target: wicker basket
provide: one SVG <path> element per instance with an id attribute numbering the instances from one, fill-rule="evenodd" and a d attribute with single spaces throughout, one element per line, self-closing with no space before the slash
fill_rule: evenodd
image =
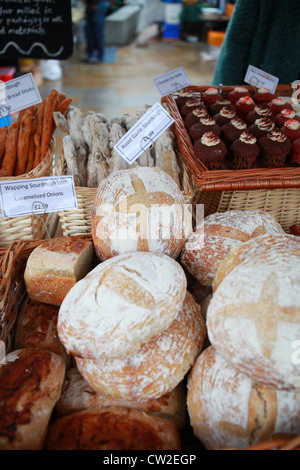
<path id="1" fill-rule="evenodd" d="M 175 122 L 174 129 L 176 144 L 183 159 L 192 176 L 195 187 L 195 204 L 204 204 L 206 215 L 217 212 L 238 209 L 243 210 L 254 209 L 261 209 L 273 213 L 287 232 L 291 225 L 300 223 L 300 168 L 293 167 L 289 168 L 269 169 L 262 168 L 247 170 L 219 170 L 209 171 L 202 162 L 196 159 L 193 150 L 193 145 L 180 114 L 173 95 L 169 95 L 161 99 L 167 105 Z M 290 86 L 284 85 L 277 85 L 276 96 L 290 96 L 292 91 Z M 198 93 L 204 92 L 207 87 L 203 86 L 189 86 L 184 89 Z M 234 87 L 223 87 L 224 96 Z M 247 86 L 250 92 L 252 87 Z"/>
<path id="2" fill-rule="evenodd" d="M 95 188 L 79 187 L 75 187 L 77 203 L 77 209 L 72 210 L 62 211 L 59 214 L 60 227 L 64 236 L 68 236 L 91 233 L 91 210 L 96 195 L 97 189 Z M 184 160 L 179 156 L 180 172 L 180 176 L 181 190 L 187 204 L 192 204 L 194 199 L 194 188 L 190 174 L 186 167 Z M 54 171 L 56 175 L 62 175 L 66 174 L 66 165 L 63 153 L 62 151 L 59 157 Z"/>
<path id="3" fill-rule="evenodd" d="M 15 217 L 11 218 L 3 218 L 0 208 L 0 246 L 9 245 L 15 241 L 22 240 L 35 240 L 42 239 L 47 235 L 47 231 L 51 232 L 52 228 L 58 215 L 54 213 L 44 214 L 40 214 L 38 218 L 36 215 Z M 53 138 L 49 147 L 48 153 L 44 160 L 37 165 L 34 169 L 27 173 L 16 177 L 10 177 L 0 178 L 0 182 L 7 181 L 29 179 L 51 176 L 53 169 L 53 155 L 55 147 L 55 139 Z"/>

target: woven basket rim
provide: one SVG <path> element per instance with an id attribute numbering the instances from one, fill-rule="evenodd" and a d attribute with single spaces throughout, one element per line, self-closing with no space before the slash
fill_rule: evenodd
<path id="1" fill-rule="evenodd" d="M 246 170 L 214 170 L 210 171 L 203 163 L 196 159 L 193 149 L 193 144 L 184 124 L 183 120 L 180 114 L 173 95 L 172 94 L 162 98 L 162 102 L 168 106 L 171 115 L 174 120 L 174 131 L 177 145 L 180 151 L 182 157 L 193 176 L 195 186 L 202 191 L 232 191 L 262 189 L 289 188 L 296 188 L 300 187 L 300 168 L 296 167 L 288 167 L 275 169 L 261 168 Z M 290 96 L 291 92 L 291 85 L 277 85 L 276 96 Z M 190 85 L 183 90 L 201 93 L 206 90 L 209 86 L 196 86 Z M 223 91 L 227 92 L 233 89 L 235 86 L 223 86 Z M 240 85 L 252 91 L 254 87 L 242 85 Z"/>

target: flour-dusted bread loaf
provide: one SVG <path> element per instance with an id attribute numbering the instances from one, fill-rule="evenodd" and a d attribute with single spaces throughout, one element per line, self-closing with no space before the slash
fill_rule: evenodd
<path id="1" fill-rule="evenodd" d="M 181 259 L 182 263 L 191 273 L 198 280 L 205 285 L 212 285 L 219 264 L 231 249 L 236 247 L 254 237 L 266 234 L 274 235 L 285 233 L 277 221 L 271 214 L 258 210 L 234 210 L 232 211 L 220 212 L 209 215 L 200 222 L 195 230 L 188 238 L 181 252 Z"/>
<path id="2" fill-rule="evenodd" d="M 114 257 L 99 264 L 83 279 L 76 284 L 67 295 L 60 308 L 58 319 L 58 334 L 67 351 L 78 357 L 95 360 L 106 358 L 124 357 L 137 351 L 142 344 L 169 327 L 181 309 L 186 293 L 186 277 L 180 264 L 169 256 L 150 252 L 138 252 Z"/>
<path id="3" fill-rule="evenodd" d="M 92 408 L 71 414 L 58 419 L 49 428 L 48 434 L 45 447 L 46 450 L 111 450 L 115 451 L 120 450 L 181 450 L 181 442 L 179 432 L 174 422 L 168 419 L 154 416 L 139 410 L 121 408 L 117 407 L 110 407 L 108 408 Z"/>
<path id="4" fill-rule="evenodd" d="M 71 366 L 72 358 L 66 351 L 58 336 L 57 329 L 57 323 L 59 307 L 39 302 L 33 301 L 27 297 L 24 302 L 17 318 L 17 322 L 14 331 L 14 349 L 33 348 L 46 349 L 60 355 L 63 358 L 67 368 Z"/>
<path id="5" fill-rule="evenodd" d="M 300 237 L 288 234 L 282 235 L 263 235 L 252 239 L 231 250 L 219 264 L 213 283 L 213 291 L 215 291 L 222 280 L 228 274 L 239 264 L 246 259 L 258 253 L 266 251 L 270 252 L 270 250 L 283 251 L 288 250 L 289 254 L 293 250 L 300 251 Z"/>
<path id="6" fill-rule="evenodd" d="M 134 168 L 116 172 L 110 175 L 99 185 L 92 209 L 91 218 L 92 233 L 96 254 L 100 260 L 105 260 L 117 255 L 138 251 L 147 251 L 166 254 L 176 259 L 192 229 L 192 220 L 190 212 L 183 195 L 172 177 L 157 167 L 143 167 L 139 166 Z"/>
<path id="7" fill-rule="evenodd" d="M 231 365 L 258 382 L 282 390 L 296 390 L 300 393 L 300 372 L 299 365 L 293 358 L 294 349 L 300 337 L 300 249 L 280 250 L 273 249 L 257 253 L 246 259 L 233 269 L 222 281 L 213 295 L 207 310 L 207 321 L 208 335 L 211 343 L 217 350 Z"/>
<path id="8" fill-rule="evenodd" d="M 65 374 L 65 365 L 63 359 L 58 355 L 49 351 L 31 348 L 19 349 L 8 354 L 0 365 L 0 450 L 42 450 L 52 412 L 59 397 Z"/>
<path id="9" fill-rule="evenodd" d="M 243 449 L 255 444 L 269 440 L 276 434 L 293 434 L 298 435 L 300 431 L 300 405 L 299 394 L 294 392 L 280 391 L 259 384 L 230 366 L 226 360 L 211 346 L 201 353 L 194 365 L 188 377 L 187 405 L 191 425 L 196 436 L 208 450 L 216 450 L 222 448 L 236 448 Z"/>
<path id="10" fill-rule="evenodd" d="M 135 354 L 118 359 L 109 359 L 98 361 L 76 358 L 76 363 L 80 372 L 93 389 L 103 394 L 117 399 L 140 400 L 154 399 L 172 391 L 184 378 L 202 349 L 206 334 L 206 328 L 200 312 L 200 307 L 189 292 L 187 292 L 183 305 L 178 315 L 169 327 L 146 343 L 142 344 Z"/>
<path id="11" fill-rule="evenodd" d="M 184 428 L 186 421 L 186 392 L 184 382 L 179 383 L 172 391 L 156 399 L 151 399 L 143 401 L 131 400 L 119 400 L 108 397 L 96 392 L 85 380 L 76 367 L 72 367 L 66 374 L 60 397 L 55 408 L 55 415 L 56 419 L 66 415 L 90 408 L 100 407 L 104 408 L 109 407 L 117 407 L 140 410 L 157 416 L 171 419 L 180 430 Z"/>
<path id="12" fill-rule="evenodd" d="M 58 237 L 41 244 L 34 249 L 28 257 L 24 277 L 27 292 L 29 297 L 33 300 L 59 306 L 66 295 L 72 287 L 92 269 L 93 265 L 94 250 L 92 242 L 87 239 L 82 239 L 75 237 Z"/>

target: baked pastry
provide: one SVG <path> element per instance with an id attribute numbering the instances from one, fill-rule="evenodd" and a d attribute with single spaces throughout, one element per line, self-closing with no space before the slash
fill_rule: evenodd
<path id="1" fill-rule="evenodd" d="M 203 102 L 199 99 L 195 97 L 187 100 L 183 106 L 181 107 L 180 112 L 181 116 L 184 118 L 192 111 L 197 108 L 203 105 Z"/>
<path id="2" fill-rule="evenodd" d="M 225 98 L 223 98 L 208 106 L 208 113 L 212 116 L 213 116 L 220 112 L 220 111 L 225 105 L 228 109 L 236 111 L 235 110 L 235 108 L 231 101 Z"/>
<path id="3" fill-rule="evenodd" d="M 247 129 L 247 123 L 243 120 L 239 118 L 232 118 L 228 123 L 224 124 L 221 128 L 221 137 L 229 147 L 234 141 L 234 140 L 238 139 L 243 132 Z"/>
<path id="4" fill-rule="evenodd" d="M 283 126 L 285 122 L 291 119 L 295 119 L 299 121 L 300 121 L 300 117 L 292 110 L 288 109 L 283 109 L 279 114 L 275 116 L 275 122 L 277 126 L 279 128 Z"/>
<path id="5" fill-rule="evenodd" d="M 282 131 L 291 142 L 297 139 L 300 139 L 300 121 L 295 119 L 290 119 L 286 121 L 285 121 L 282 127 L 281 128 Z"/>
<path id="6" fill-rule="evenodd" d="M 220 111 L 220 112 L 213 116 L 216 122 L 217 126 L 218 125 L 221 127 L 232 119 L 236 117 L 236 112 L 230 108 L 226 106 L 224 106 Z"/>
<path id="7" fill-rule="evenodd" d="M 104 408 L 111 407 L 118 407 L 130 409 L 135 409 L 174 421 L 179 430 L 184 428 L 186 421 L 186 396 L 185 385 L 182 381 L 170 392 L 156 399 L 151 399 L 143 401 L 131 400 L 118 400 L 108 397 L 96 392 L 84 379 L 75 366 L 66 373 L 60 396 L 55 407 L 55 419 L 86 409 L 98 407 Z"/>
<path id="8" fill-rule="evenodd" d="M 252 238 L 265 234 L 275 235 L 285 233 L 283 229 L 272 215 L 260 210 L 233 210 L 229 211 L 216 213 L 206 216 L 198 225 L 194 231 L 189 237 L 183 248 L 181 255 L 181 260 L 182 264 L 201 284 L 205 285 L 212 286 L 220 261 L 223 260 L 230 250 L 238 246 Z"/>
<path id="9" fill-rule="evenodd" d="M 220 94 L 218 88 L 214 87 L 208 87 L 203 93 L 202 91 L 201 98 L 202 100 L 207 107 L 211 105 L 217 101 L 222 99 L 223 97 L 221 93 Z"/>
<path id="10" fill-rule="evenodd" d="M 230 148 L 230 155 L 235 169 L 248 169 L 254 167 L 261 150 L 257 143 L 257 139 L 252 133 L 248 131 L 244 131 L 240 136 L 240 137 L 233 142 Z"/>
<path id="11" fill-rule="evenodd" d="M 19 349 L 8 354 L 0 365 L 0 450 L 42 450 L 47 430 L 53 410 L 60 394 L 65 374 L 65 365 L 61 356 L 46 350 L 31 348 Z"/>
<path id="12" fill-rule="evenodd" d="M 278 130 L 274 130 L 261 138 L 258 142 L 261 149 L 262 160 L 263 162 L 263 166 L 269 168 L 276 168 L 284 166 L 287 157 L 291 149 L 291 142 L 285 135 L 282 131 Z"/>
<path id="13" fill-rule="evenodd" d="M 186 277 L 180 264 L 169 256 L 147 252 L 137 252 L 114 257 L 99 264 L 83 279 L 76 284 L 67 295 L 60 307 L 57 326 L 59 336 L 67 351 L 78 357 L 95 360 L 110 358 L 123 357 L 135 353 L 141 345 L 170 326 L 181 309 L 186 293 Z"/>
<path id="14" fill-rule="evenodd" d="M 143 401 L 158 398 L 167 393 L 171 392 L 184 378 L 202 349 L 206 334 L 205 324 L 200 312 L 200 307 L 189 292 L 187 292 L 183 305 L 178 315 L 168 328 L 145 343 L 133 354 L 117 359 L 107 359 L 99 361 L 94 361 L 76 357 L 76 364 L 80 373 L 95 391 L 113 398 L 122 400 Z"/>
<path id="15" fill-rule="evenodd" d="M 245 96 L 240 98 L 234 103 L 237 115 L 240 119 L 246 120 L 247 118 L 248 113 L 254 109 L 255 105 L 255 103 L 251 96 Z"/>
<path id="16" fill-rule="evenodd" d="M 87 239 L 83 239 L 75 237 L 58 237 L 39 245 L 32 251 L 27 260 L 24 276 L 25 283 L 28 296 L 35 301 L 49 304 L 59 306 L 70 289 L 92 269 L 94 258 L 94 251 L 92 242 Z"/>
<path id="17" fill-rule="evenodd" d="M 293 110 L 291 103 L 289 103 L 283 98 L 278 97 L 276 98 L 275 98 L 268 103 L 270 109 L 274 117 L 280 113 L 283 109 L 288 109 Z"/>
<path id="18" fill-rule="evenodd" d="M 294 166 L 300 166 L 300 139 L 297 139 L 292 142 L 291 157 L 291 165 Z"/>
<path id="19" fill-rule="evenodd" d="M 197 123 L 192 125 L 189 129 L 189 134 L 192 139 L 194 143 L 198 140 L 206 133 L 211 132 L 220 137 L 221 133 L 221 128 L 216 123 L 215 119 L 209 115 L 205 115 L 207 116 L 201 117 Z"/>
<path id="20" fill-rule="evenodd" d="M 197 159 L 201 160 L 204 165 L 210 170 L 216 170 L 221 169 L 224 161 L 224 159 L 227 154 L 227 149 L 225 144 L 217 135 L 212 132 L 206 132 L 200 139 L 196 141 L 193 147 L 194 153 Z"/>
<path id="21" fill-rule="evenodd" d="M 195 94 L 191 91 L 181 91 L 174 93 L 173 96 L 179 110 L 183 107 L 187 100 L 195 98 Z"/>
<path id="22" fill-rule="evenodd" d="M 261 87 L 257 89 L 257 90 L 253 95 L 253 100 L 258 104 L 271 102 L 275 97 L 275 94 L 271 92 L 270 91 L 269 89 L 262 87 Z"/>
<path id="23" fill-rule="evenodd" d="M 228 274 L 224 278 L 214 293 L 207 311 L 207 321 L 208 335 L 211 343 L 222 356 L 235 368 L 257 382 L 278 390 L 295 391 L 299 394 L 300 386 L 300 373 L 298 361 L 293 360 L 293 349 L 298 343 L 300 335 L 300 273 L 299 269 L 300 255 L 300 249 L 280 250 L 273 249 L 256 253 L 239 264 Z"/>
<path id="24" fill-rule="evenodd" d="M 263 117 L 265 118 L 260 118 L 258 119 L 253 123 L 249 126 L 249 131 L 259 140 L 260 138 L 276 129 L 275 123 L 273 120 Z"/>
<path id="25" fill-rule="evenodd" d="M 231 102 L 232 103 L 233 103 L 237 102 L 240 98 L 244 97 L 249 96 L 250 91 L 246 88 L 241 86 L 237 86 L 228 92 L 227 97 Z"/>
<path id="26" fill-rule="evenodd" d="M 204 117 L 208 115 L 206 107 L 204 105 L 199 107 L 198 107 L 191 112 L 185 117 L 184 122 L 186 128 L 189 129 L 192 125 L 197 123 L 198 121 L 199 123 L 199 119 Z"/>
<path id="27" fill-rule="evenodd" d="M 299 435 L 300 429 L 300 407 L 299 394 L 292 392 L 280 391 L 258 384 L 250 378 L 234 369 L 211 345 L 197 359 L 188 377 L 188 387 L 187 402 L 191 425 L 196 436 L 207 450 L 232 449 L 232 448 L 245 449 L 250 446 L 270 440 L 279 434 Z"/>
<path id="28" fill-rule="evenodd" d="M 44 450 L 111 450 L 115 451 L 122 450 L 181 450 L 181 441 L 179 432 L 174 422 L 169 419 L 157 417 L 141 411 L 137 410 L 113 407 L 107 408 L 93 408 L 70 414 L 57 420 L 49 427 Z"/>
<path id="29" fill-rule="evenodd" d="M 268 105 L 269 104 L 264 103 L 262 104 L 256 104 L 253 110 L 248 113 L 246 118 L 246 122 L 250 125 L 254 123 L 257 119 L 266 118 L 273 120 L 274 120 L 274 117 Z"/>
<path id="30" fill-rule="evenodd" d="M 24 302 L 19 312 L 14 330 L 14 349 L 33 348 L 49 350 L 61 356 L 63 359 L 67 368 L 71 367 L 71 357 L 67 354 L 65 349 L 58 336 L 57 329 L 57 323 L 59 307 L 39 302 L 33 301 L 31 299 L 27 298 Z"/>
<path id="31" fill-rule="evenodd" d="M 99 185 L 91 212 L 91 228 L 95 251 L 98 258 L 102 261 L 121 254 L 139 251 L 146 251 L 166 254 L 176 259 L 191 229 L 191 217 L 186 207 L 184 196 L 171 176 L 164 171 L 157 167 L 138 167 L 112 173 Z"/>

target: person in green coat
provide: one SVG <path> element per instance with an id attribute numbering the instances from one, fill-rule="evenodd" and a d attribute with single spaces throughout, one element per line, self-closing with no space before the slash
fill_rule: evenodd
<path id="1" fill-rule="evenodd" d="M 278 78 L 280 84 L 288 84 L 300 78 L 300 0 L 237 0 L 233 14 L 227 28 L 226 34 L 215 69 L 212 84 L 235 85 L 243 84 L 248 65 L 254 66 Z"/>

